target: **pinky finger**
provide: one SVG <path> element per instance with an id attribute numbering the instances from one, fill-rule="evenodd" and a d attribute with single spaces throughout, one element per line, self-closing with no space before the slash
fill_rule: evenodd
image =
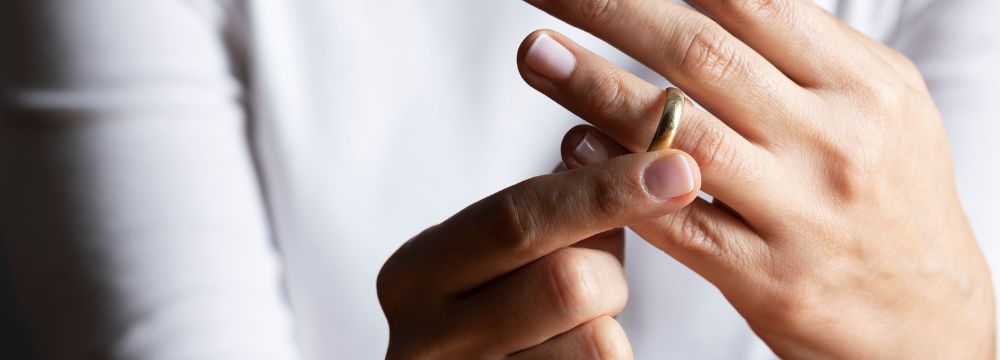
<path id="1" fill-rule="evenodd" d="M 512 360 L 558 359 L 633 359 L 632 350 L 624 330 L 617 321 L 607 315 L 592 320 L 536 346 L 514 354 L 508 358 Z"/>

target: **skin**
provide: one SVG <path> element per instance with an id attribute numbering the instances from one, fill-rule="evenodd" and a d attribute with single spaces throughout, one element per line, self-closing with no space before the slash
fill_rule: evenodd
<path id="1" fill-rule="evenodd" d="M 643 153 L 654 130 L 663 101 L 662 90 L 618 68 L 561 35 L 545 30 L 529 35 L 519 53 L 519 69 L 527 83 L 593 125 L 570 129 L 563 143 L 564 162 L 571 170 L 529 180 L 485 199 L 409 241 L 388 260 L 379 278 L 379 295 L 390 324 L 389 358 L 632 358 L 628 338 L 612 317 L 624 306 L 628 290 L 615 253 L 620 254 L 620 232 L 614 229 L 625 225 L 714 284 L 777 355 L 786 358 L 992 358 L 995 353 L 994 298 L 989 272 L 957 198 L 942 121 L 918 71 L 905 57 L 858 33 L 806 0 L 737 1 L 691 0 L 702 14 L 663 0 L 528 0 L 530 4 L 603 39 L 661 74 L 705 108 L 687 106 L 672 152 Z M 716 198 L 713 204 L 689 195 L 664 201 L 649 197 L 640 185 L 641 170 L 655 159 L 677 152 L 690 157 L 699 187 Z M 578 61 L 568 79 L 548 79 L 524 64 L 525 49 L 543 31 L 570 50 Z M 610 159 L 586 164 L 571 152 L 585 133 L 609 152 Z"/>
<path id="2" fill-rule="evenodd" d="M 698 167 L 686 154 L 675 151 L 623 155 L 598 164 L 530 179 L 483 199 L 406 242 L 384 265 L 377 282 L 378 294 L 391 329 L 387 358 L 436 359 L 497 358 L 510 356 L 515 359 L 553 358 L 548 354 L 561 354 L 565 358 L 629 358 L 632 354 L 623 330 L 611 317 L 619 313 L 627 301 L 627 288 L 620 259 L 622 234 L 619 228 L 625 224 L 661 217 L 690 203 L 698 195 L 696 190 L 682 196 L 664 200 L 650 195 L 641 181 L 645 168 L 655 161 L 673 155 L 685 156 L 696 175 Z M 577 243 L 590 247 L 569 247 Z"/>

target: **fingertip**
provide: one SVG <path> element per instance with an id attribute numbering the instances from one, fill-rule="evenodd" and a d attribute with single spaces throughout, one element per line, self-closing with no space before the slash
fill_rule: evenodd
<path id="1" fill-rule="evenodd" d="M 604 359 L 633 359 L 633 352 L 625 330 L 613 317 L 607 316 L 603 316 L 591 321 L 595 329 L 602 329 L 598 330 L 601 335 L 594 335 L 595 342 L 593 348 L 597 358 Z"/>
<path id="2" fill-rule="evenodd" d="M 689 198 L 684 202 L 689 203 L 697 197 L 701 190 L 702 182 L 702 178 L 698 162 L 689 154 L 681 150 L 672 149 L 668 152 L 677 154 L 684 157 L 686 160 L 692 175 L 694 182 L 694 187 L 692 191 L 684 196 Z"/>
<path id="3" fill-rule="evenodd" d="M 530 48 L 535 42 L 539 36 L 546 35 L 550 36 L 557 33 L 553 30 L 547 29 L 538 29 L 530 33 L 524 38 L 519 46 L 517 53 L 517 61 L 519 65 L 522 65 L 527 53 Z"/>
<path id="4" fill-rule="evenodd" d="M 564 136 L 561 146 L 561 154 L 564 163 L 568 169 L 573 169 L 582 167 L 607 160 L 616 157 L 629 153 L 624 147 L 596 128 L 589 125 L 577 125 L 569 130 Z"/>
<path id="5" fill-rule="evenodd" d="M 577 68 L 577 56 L 572 49 L 574 45 L 563 36 L 552 30 L 544 29 L 534 31 L 523 40 L 518 50 L 518 68 L 525 80 L 532 84 L 542 79 L 552 82 L 561 82 L 567 80 Z"/>
<path id="6" fill-rule="evenodd" d="M 684 206 L 690 203 L 697 195 L 701 185 L 700 169 L 694 159 L 683 151 L 671 149 L 651 153 L 654 157 L 643 170 L 642 182 L 647 193 L 653 198 L 659 201 Z"/>
<path id="7" fill-rule="evenodd" d="M 575 169 L 586 165 L 577 160 L 574 151 L 581 143 L 587 135 L 588 131 L 588 127 L 585 125 L 577 125 L 567 131 L 562 140 L 560 147 L 561 158 L 567 169 Z"/>

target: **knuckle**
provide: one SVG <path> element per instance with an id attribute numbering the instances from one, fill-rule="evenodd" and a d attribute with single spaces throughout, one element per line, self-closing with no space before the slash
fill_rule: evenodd
<path id="1" fill-rule="evenodd" d="M 872 146 L 862 149 L 850 150 L 844 149 L 838 145 L 827 145 L 828 173 L 832 175 L 828 178 L 833 192 L 840 199 L 846 202 L 854 202 L 867 199 L 873 199 L 873 195 L 877 195 L 874 186 L 873 177 L 877 177 L 879 173 L 877 145 L 869 144 Z"/>
<path id="2" fill-rule="evenodd" d="M 584 0 L 577 2 L 581 19 L 587 23 L 595 23 L 600 22 L 607 18 L 613 11 L 619 7 L 622 0 Z"/>
<path id="3" fill-rule="evenodd" d="M 888 46 L 879 44 L 879 48 L 888 62 L 890 62 L 902 78 L 909 80 L 914 80 L 921 83 L 923 82 L 922 74 L 918 66 L 906 55 Z"/>
<path id="4" fill-rule="evenodd" d="M 732 41 L 725 32 L 709 24 L 704 24 L 687 39 L 687 45 L 680 62 L 681 68 L 693 77 L 708 81 L 719 81 L 730 77 L 743 66 L 738 55 L 737 49 Z"/>
<path id="5" fill-rule="evenodd" d="M 722 0 L 723 9 L 733 13 L 739 14 L 750 17 L 761 19 L 772 19 L 784 13 L 787 8 L 787 2 L 782 0 Z"/>
<path id="6" fill-rule="evenodd" d="M 384 307 L 387 301 L 391 298 L 390 293 L 392 289 L 394 281 L 392 280 L 389 272 L 384 268 L 378 273 L 376 281 L 376 286 L 377 296 Z"/>
<path id="7" fill-rule="evenodd" d="M 894 60 L 902 71 L 904 75 L 909 76 L 914 76 L 922 78 L 921 73 L 918 66 L 907 56 L 895 50 L 890 48 L 889 53 L 893 55 Z"/>
<path id="8" fill-rule="evenodd" d="M 577 321 L 590 318 L 600 310 L 598 278 L 584 252 L 578 249 L 566 248 L 547 255 L 548 263 L 547 272 L 550 278 L 550 287 L 551 295 L 558 313 L 565 318 Z"/>
<path id="9" fill-rule="evenodd" d="M 624 212 L 631 204 L 632 193 L 638 190 L 627 181 L 623 180 L 621 176 L 612 176 L 608 174 L 602 174 L 593 178 L 590 186 L 582 189 L 587 192 L 584 196 L 589 204 L 588 208 L 592 209 L 592 215 L 594 220 L 601 223 L 610 223 L 622 217 Z"/>
<path id="10" fill-rule="evenodd" d="M 715 223 L 706 219 L 692 206 L 688 206 L 668 218 L 668 227 L 677 230 L 676 236 L 671 237 L 673 241 L 673 245 L 685 250 L 691 254 L 716 257 L 724 255 L 725 250 L 721 242 L 717 241 L 714 234 L 718 232 Z"/>
<path id="11" fill-rule="evenodd" d="M 825 177 L 829 191 L 833 198 L 845 204 L 860 204 L 881 201 L 886 194 L 884 186 L 891 186 L 885 182 L 883 162 L 894 156 L 892 137 L 882 135 L 898 132 L 901 122 L 906 120 L 904 115 L 908 107 L 909 98 L 915 90 L 907 85 L 900 83 L 871 82 L 863 85 L 857 85 L 860 92 L 853 95 L 858 97 L 852 100 L 862 114 L 869 121 L 857 122 L 851 126 L 827 131 L 814 131 L 809 137 L 815 149 L 824 161 L 820 169 L 830 176 Z M 851 138 L 850 143 L 845 143 L 844 138 Z"/>
<path id="12" fill-rule="evenodd" d="M 881 83 L 877 82 L 863 87 L 862 86 L 863 96 L 869 100 L 877 111 L 875 115 L 880 118 L 884 118 L 898 112 L 902 108 L 903 100 L 902 92 L 905 90 L 893 83 Z"/>
<path id="13" fill-rule="evenodd" d="M 623 329 L 613 318 L 604 316 L 596 319 L 587 324 L 585 329 L 588 343 L 590 348 L 590 356 L 594 359 L 631 359 L 632 355 L 630 345 L 628 342 L 627 336 Z"/>
<path id="14" fill-rule="evenodd" d="M 422 279 L 413 276 L 411 271 L 412 267 L 411 255 L 407 250 L 414 243 L 425 237 L 433 237 L 432 233 L 440 225 L 433 225 L 402 244 L 399 249 L 388 258 L 378 272 L 376 280 L 376 292 L 379 302 L 391 326 L 395 323 L 396 319 L 402 317 L 405 310 L 413 305 L 414 288 L 421 286 L 415 284 L 422 283 Z M 427 290 L 422 288 L 420 293 L 427 294 Z"/>
<path id="15" fill-rule="evenodd" d="M 705 172 L 716 174 L 723 174 L 727 176 L 736 176 L 745 171 L 748 165 L 736 149 L 735 138 L 720 125 L 705 121 L 699 121 L 697 126 L 687 127 L 689 132 L 682 143 L 696 161 Z"/>
<path id="16" fill-rule="evenodd" d="M 881 136 L 851 136 L 858 132 L 867 133 L 874 133 L 873 128 L 879 126 L 873 121 L 863 125 L 867 129 L 829 129 L 822 131 L 811 129 L 805 139 L 810 142 L 814 149 L 815 153 L 822 161 L 818 162 L 821 171 L 828 176 L 823 177 L 830 195 L 836 200 L 841 200 L 847 203 L 863 198 L 870 192 L 870 185 L 866 180 L 869 176 L 878 173 L 877 158 L 884 141 Z M 846 145 L 842 139 L 850 135 L 853 141 L 851 145 Z M 813 159 L 806 159 L 807 162 L 816 163 Z"/>
<path id="17" fill-rule="evenodd" d="M 396 253 L 383 265 L 377 276 L 376 283 L 377 296 L 384 312 L 390 320 L 400 313 L 401 304 L 397 300 L 406 297 L 401 294 L 405 292 L 400 286 L 399 271 L 395 266 L 395 262 Z"/>
<path id="18" fill-rule="evenodd" d="M 391 322 L 399 312 L 398 305 L 393 299 L 397 297 L 393 295 L 395 291 L 392 287 L 391 282 L 387 280 L 388 277 L 385 272 L 380 272 L 377 277 L 376 286 L 377 296 L 381 307 L 387 318 Z"/>
<path id="19" fill-rule="evenodd" d="M 627 110 L 632 101 L 633 97 L 628 84 L 622 76 L 617 71 L 606 71 L 594 78 L 592 85 L 588 87 L 586 98 L 588 102 L 592 107 L 595 116 L 600 119 L 616 119 L 620 118 L 623 111 Z"/>
<path id="20" fill-rule="evenodd" d="M 907 57 L 901 55 L 902 59 L 900 65 L 901 76 L 912 84 L 913 84 L 920 94 L 925 94 L 929 93 L 928 86 L 921 70 L 914 62 Z"/>
<path id="21" fill-rule="evenodd" d="M 528 179 L 500 195 L 500 210 L 496 219 L 498 223 L 497 228 L 498 240 L 501 248 L 509 250 L 516 254 L 526 254 L 531 252 L 541 231 L 535 207 L 531 205 L 530 193 L 527 189 L 531 187 L 532 180 Z"/>
<path id="22" fill-rule="evenodd" d="M 780 329 L 795 331 L 814 325 L 819 320 L 818 303 L 817 299 L 804 283 L 785 283 L 770 290 L 770 294 L 764 303 L 765 311 L 761 314 L 770 321 L 770 325 Z"/>
<path id="23" fill-rule="evenodd" d="M 904 109 L 910 90 L 906 84 L 891 78 L 875 78 L 865 81 L 855 81 L 848 85 L 848 90 L 852 95 L 854 99 L 874 122 L 872 123 L 886 123 L 897 117 Z"/>

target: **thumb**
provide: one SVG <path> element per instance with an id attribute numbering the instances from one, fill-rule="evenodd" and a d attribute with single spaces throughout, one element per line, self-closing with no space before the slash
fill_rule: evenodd
<path id="1" fill-rule="evenodd" d="M 556 171 L 576 169 L 631 153 L 621 145 L 594 127 L 587 125 L 580 125 L 569 130 L 563 140 L 561 148 L 563 163 Z M 617 257 L 624 264 L 624 228 L 616 228 L 595 235 L 576 243 L 575 246 L 607 251 Z M 688 202 L 693 199 L 686 199 Z"/>
<path id="2" fill-rule="evenodd" d="M 760 260 L 758 255 L 765 253 L 760 241 L 752 241 L 757 235 L 745 225 L 743 221 L 725 209 L 692 195 L 687 206 L 675 212 L 653 219 L 628 225 L 643 239 L 670 255 L 720 288 L 724 293 L 735 294 L 747 289 L 746 284 L 753 283 L 753 273 L 747 269 Z M 630 153 L 625 148 L 597 129 L 587 125 L 573 127 L 565 136 L 562 145 L 562 158 L 567 169 L 578 168 Z M 620 228 L 593 236 L 576 245 L 609 251 L 622 260 L 624 247 L 624 232 Z M 694 171 L 695 184 L 701 184 L 700 171 Z M 697 167 L 696 162 L 688 157 L 690 162 Z M 678 152 L 680 150 L 663 150 Z"/>
<path id="3" fill-rule="evenodd" d="M 562 169 L 569 170 L 578 168 L 615 157 L 623 155 L 629 152 L 616 142 L 605 136 L 595 129 L 586 125 L 580 125 L 567 132 L 562 144 L 563 166 L 557 168 L 557 172 Z M 615 256 L 624 265 L 624 228 L 616 228 L 592 236 L 577 243 L 572 246 L 606 251 Z"/>

